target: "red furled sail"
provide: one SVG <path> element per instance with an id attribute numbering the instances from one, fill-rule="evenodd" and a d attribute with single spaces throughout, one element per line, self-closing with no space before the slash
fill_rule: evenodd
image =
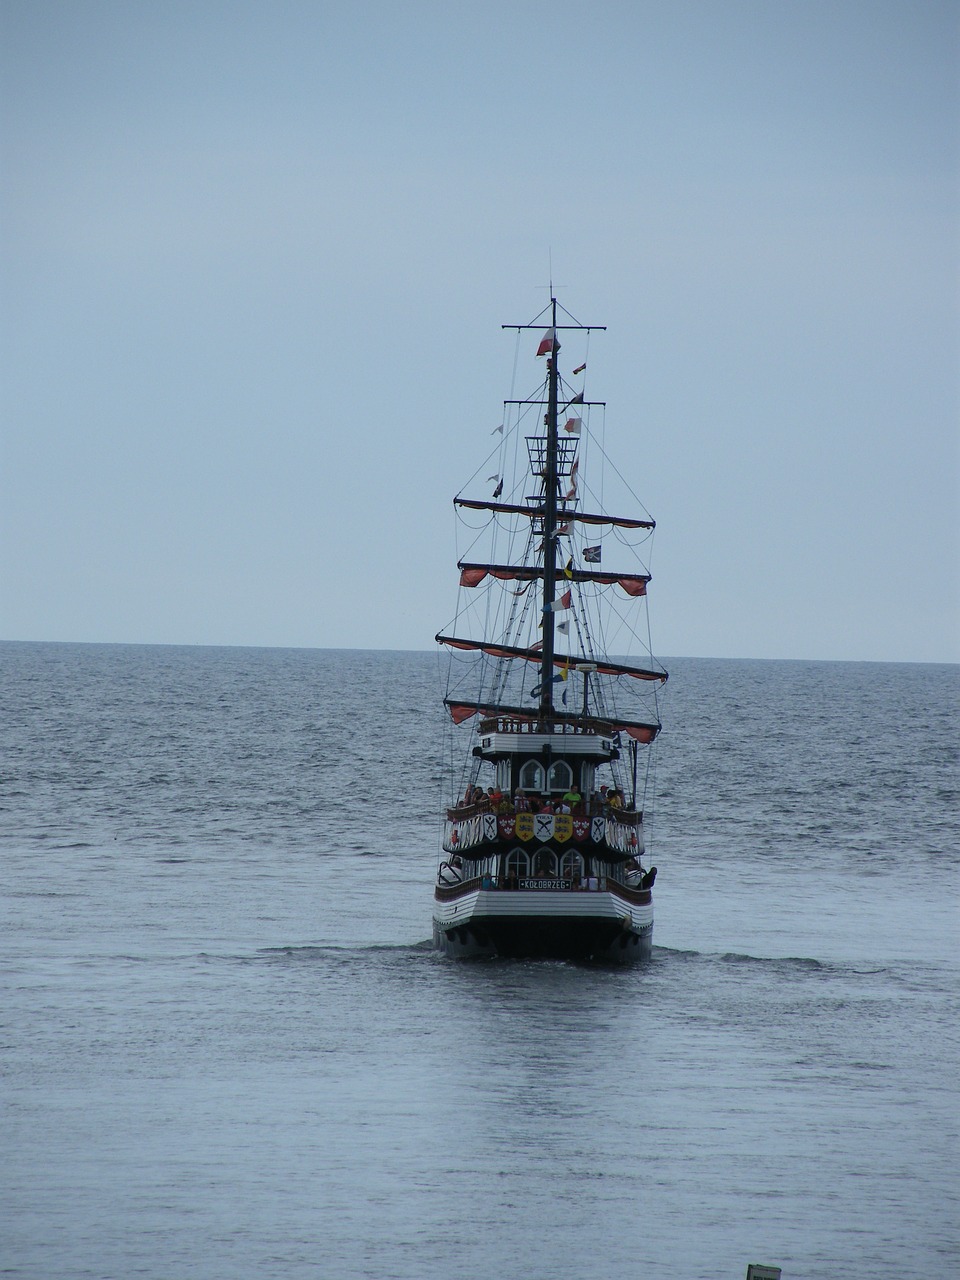
<path id="1" fill-rule="evenodd" d="M 460 586 L 474 587 L 480 584 L 487 575 L 502 580 L 528 581 L 542 579 L 544 572 L 542 566 L 516 566 L 459 562 L 457 566 L 461 569 Z M 564 570 L 566 576 L 574 582 L 592 582 L 602 585 L 619 585 L 631 597 L 645 596 L 647 585 L 651 579 L 649 574 L 606 572 L 570 568 Z"/>

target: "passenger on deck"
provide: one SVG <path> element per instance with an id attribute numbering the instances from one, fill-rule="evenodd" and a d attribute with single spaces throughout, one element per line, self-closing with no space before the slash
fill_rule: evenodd
<path id="1" fill-rule="evenodd" d="M 529 812 L 532 804 L 522 788 L 517 788 L 514 799 L 515 801 L 515 809 L 517 813 L 525 812 Z"/>
<path id="2" fill-rule="evenodd" d="M 607 802 L 611 809 L 621 809 L 623 806 L 623 799 L 622 794 L 618 788 L 612 788 L 607 795 Z"/>
<path id="3" fill-rule="evenodd" d="M 542 814 L 554 814 L 554 808 L 552 803 L 548 797 L 544 797 L 539 807 L 538 812 Z"/>
<path id="4" fill-rule="evenodd" d="M 564 796 L 564 798 L 557 802 L 555 811 L 558 814 L 570 815 L 571 811 L 571 807 Z"/>
<path id="5" fill-rule="evenodd" d="M 576 814 L 582 810 L 582 796 L 574 784 L 563 796 L 563 800 L 569 807 L 569 811 Z"/>

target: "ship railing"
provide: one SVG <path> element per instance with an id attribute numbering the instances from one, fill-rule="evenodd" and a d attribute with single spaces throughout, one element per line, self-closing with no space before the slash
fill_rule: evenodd
<path id="1" fill-rule="evenodd" d="M 556 721 L 506 715 L 500 715 L 482 719 L 479 725 L 479 733 L 524 734 L 541 736 L 545 734 L 568 735 L 584 735 L 609 737 L 611 733 L 610 724 L 588 718 L 574 721 Z"/>
<path id="2" fill-rule="evenodd" d="M 558 877 L 529 875 L 516 877 L 488 874 L 450 885 L 441 882 L 436 885 L 436 896 L 442 900 L 451 900 L 479 890 L 514 892 L 596 892 L 614 889 L 624 898 L 639 905 L 650 903 L 652 899 L 651 888 L 630 887 L 608 876 L 584 876 L 580 880 Z"/>
<path id="3" fill-rule="evenodd" d="M 614 808 L 607 806 L 605 810 L 607 816 L 614 822 L 623 825 L 632 826 L 636 827 L 642 825 L 643 817 L 643 810 L 630 810 Z"/>

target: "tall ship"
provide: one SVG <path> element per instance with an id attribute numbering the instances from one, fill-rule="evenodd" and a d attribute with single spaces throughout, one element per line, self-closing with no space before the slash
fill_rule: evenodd
<path id="1" fill-rule="evenodd" d="M 658 697 L 668 673 L 652 656 L 646 612 L 654 522 L 606 454 L 606 404 L 586 397 L 590 336 L 606 327 L 581 324 L 554 299 L 528 324 L 502 326 L 516 333 L 514 388 L 527 376 L 533 389 L 504 401 L 504 421 L 493 429 L 490 455 L 454 501 L 461 547 L 458 611 L 436 640 L 448 657 L 444 700 L 449 716 L 444 775 L 448 779 L 433 910 L 433 944 L 452 957 L 526 957 L 625 964 L 647 959 L 652 948 L 656 870 L 645 851 L 655 785 L 655 743 L 661 728 Z M 624 514 L 607 514 L 613 490 L 621 489 Z"/>

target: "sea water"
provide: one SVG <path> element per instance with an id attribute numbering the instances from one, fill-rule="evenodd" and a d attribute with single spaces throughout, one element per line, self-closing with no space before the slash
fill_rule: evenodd
<path id="1" fill-rule="evenodd" d="M 665 694 L 654 807 L 648 804 L 648 859 L 658 865 L 654 959 L 628 972 L 537 962 L 456 963 L 427 947 L 442 797 L 440 682 L 433 654 L 6 643 L 0 647 L 0 866 L 2 870 L 2 1159 L 0 1163 L 0 1274 L 16 1277 L 175 1280 L 504 1278 L 635 1276 L 659 1280 L 742 1280 L 749 1261 L 781 1266 L 784 1280 L 866 1280 L 959 1276 L 957 1116 L 958 667 L 676 660 Z"/>

